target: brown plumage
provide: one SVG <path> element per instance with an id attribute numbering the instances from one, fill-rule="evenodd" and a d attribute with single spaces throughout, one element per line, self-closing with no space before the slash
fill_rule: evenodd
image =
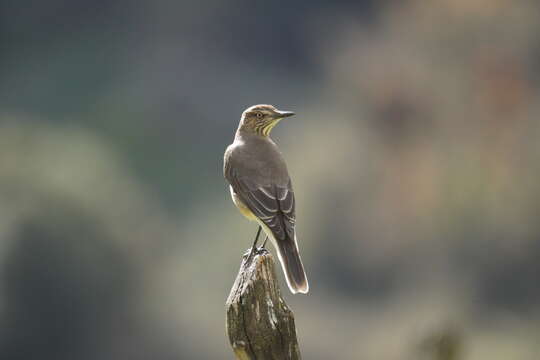
<path id="1" fill-rule="evenodd" d="M 291 112 L 280 111 L 270 105 L 255 105 L 245 110 L 243 114 L 233 142 L 227 149 L 224 156 L 224 175 L 230 184 L 231 195 L 235 204 L 246 217 L 257 222 L 261 225 L 275 247 L 289 287 L 292 293 L 307 293 L 309 289 L 308 283 L 298 249 L 295 230 L 295 200 L 291 182 L 285 162 L 277 146 L 269 137 L 270 131 L 283 118 L 295 115 Z"/>

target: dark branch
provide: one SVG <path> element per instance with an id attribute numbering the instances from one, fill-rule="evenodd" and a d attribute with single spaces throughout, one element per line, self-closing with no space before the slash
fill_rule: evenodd
<path id="1" fill-rule="evenodd" d="M 286 305 L 281 295 L 275 272 L 273 257 L 266 249 L 258 249 L 252 258 L 248 259 L 249 251 L 244 255 L 239 272 L 226 303 L 227 313 L 227 333 L 237 359 L 248 360 L 260 359 L 269 360 L 294 360 L 301 359 L 296 333 L 293 313 Z"/>

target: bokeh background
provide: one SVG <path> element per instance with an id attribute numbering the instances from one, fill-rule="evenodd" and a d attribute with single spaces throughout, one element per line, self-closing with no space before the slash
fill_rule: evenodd
<path id="1" fill-rule="evenodd" d="M 299 114 L 275 128 L 273 134 L 288 162 L 297 197 L 297 230 L 312 289 L 307 297 L 283 292 L 295 314 L 301 350 L 305 359 L 341 359 L 536 360 L 540 353 L 540 141 L 540 4 L 537 0 L 277 1 L 147 1 L 20 0 L 0 2 L 0 359 L 136 359 L 233 359 L 225 333 L 225 300 L 239 268 L 242 253 L 250 244 L 257 226 L 242 218 L 232 204 L 222 172 L 222 153 L 231 141 L 243 108 L 256 103 L 270 103 Z"/>

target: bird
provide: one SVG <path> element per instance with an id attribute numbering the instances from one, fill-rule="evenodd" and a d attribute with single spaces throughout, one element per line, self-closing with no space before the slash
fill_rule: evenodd
<path id="1" fill-rule="evenodd" d="M 228 182 L 232 199 L 241 214 L 252 221 L 256 221 L 259 225 L 252 249 L 255 249 L 261 229 L 262 228 L 276 250 L 288 287 L 293 294 L 300 293 L 306 294 L 309 290 L 308 282 L 299 251 L 295 228 L 296 223 L 295 204 L 295 198 L 292 184 L 284 158 L 275 142 L 270 137 L 271 130 L 282 120 L 296 114 L 290 111 L 280 111 L 271 105 L 259 104 L 247 108 L 242 114 L 233 142 L 227 148 L 224 155 L 224 164 L 223 168 L 224 176 Z"/>

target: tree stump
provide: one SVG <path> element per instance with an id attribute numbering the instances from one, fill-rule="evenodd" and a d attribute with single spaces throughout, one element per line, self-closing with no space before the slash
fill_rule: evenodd
<path id="1" fill-rule="evenodd" d="M 281 296 L 279 285 L 276 276 L 273 256 L 265 249 L 261 248 L 256 250 L 250 259 L 249 255 L 250 249 L 243 257 L 239 272 L 226 303 L 227 315 L 227 332 L 229 340 L 237 359 L 242 360 L 274 360 L 294 360 L 301 359 L 297 338 L 293 313 L 288 307 Z"/>

